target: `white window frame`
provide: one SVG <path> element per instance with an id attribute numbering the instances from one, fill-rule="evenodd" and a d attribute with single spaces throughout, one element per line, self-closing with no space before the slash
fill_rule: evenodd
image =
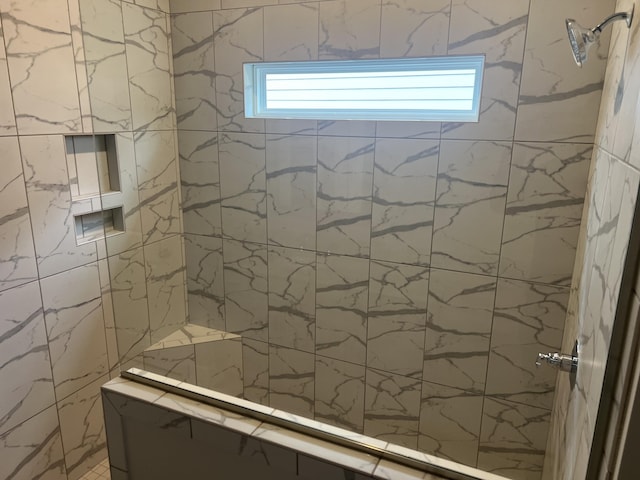
<path id="1" fill-rule="evenodd" d="M 430 57 L 394 59 L 376 59 L 336 61 L 266 62 L 244 64 L 244 95 L 245 117 L 250 118 L 341 120 L 420 121 L 478 122 L 479 118 L 485 55 L 464 56 Z M 475 74 L 475 83 L 473 90 L 472 108 L 465 110 L 437 109 L 374 109 L 370 108 L 360 109 L 349 108 L 345 109 L 325 109 L 301 108 L 297 109 L 267 108 L 266 95 L 266 79 L 268 74 L 349 73 L 358 73 L 443 71 L 446 70 L 473 70 Z"/>

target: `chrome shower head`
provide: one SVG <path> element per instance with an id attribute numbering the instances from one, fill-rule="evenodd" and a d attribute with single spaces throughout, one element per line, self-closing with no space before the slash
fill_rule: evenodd
<path id="1" fill-rule="evenodd" d="M 566 19 L 566 27 L 574 59 L 579 68 L 587 61 L 589 48 L 598 41 L 602 29 L 612 22 L 618 20 L 624 20 L 629 28 L 632 22 L 634 9 L 632 8 L 631 12 L 616 13 L 610 16 L 594 28 L 590 29 L 581 26 L 573 19 Z"/>
<path id="2" fill-rule="evenodd" d="M 593 30 L 585 28 L 580 25 L 573 19 L 566 19 L 566 27 L 574 59 L 578 66 L 582 67 L 583 63 L 587 61 L 588 54 L 588 50 L 598 39 L 600 31 Z"/>

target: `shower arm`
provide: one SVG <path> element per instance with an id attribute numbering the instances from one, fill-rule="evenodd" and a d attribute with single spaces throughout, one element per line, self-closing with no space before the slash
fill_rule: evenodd
<path id="1" fill-rule="evenodd" d="M 627 27 L 630 27 L 631 22 L 633 13 L 633 10 L 631 13 L 623 12 L 613 14 L 608 17 L 602 22 L 591 30 L 595 34 L 600 34 L 603 29 L 609 24 L 615 21 L 620 20 L 625 20 L 627 24 Z"/>

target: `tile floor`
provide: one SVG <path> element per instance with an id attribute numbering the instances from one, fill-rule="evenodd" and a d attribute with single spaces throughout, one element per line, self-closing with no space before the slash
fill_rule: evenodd
<path id="1" fill-rule="evenodd" d="M 93 469 L 80 478 L 80 480 L 111 480 L 108 458 L 107 458 L 94 467 Z"/>

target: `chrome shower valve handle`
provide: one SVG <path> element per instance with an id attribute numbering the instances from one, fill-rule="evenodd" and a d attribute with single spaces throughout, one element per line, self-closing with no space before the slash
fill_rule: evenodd
<path id="1" fill-rule="evenodd" d="M 576 372 L 579 359 L 575 356 L 559 353 L 555 353 L 538 353 L 536 362 L 535 362 L 538 367 L 545 363 L 559 370 L 567 372 Z"/>

